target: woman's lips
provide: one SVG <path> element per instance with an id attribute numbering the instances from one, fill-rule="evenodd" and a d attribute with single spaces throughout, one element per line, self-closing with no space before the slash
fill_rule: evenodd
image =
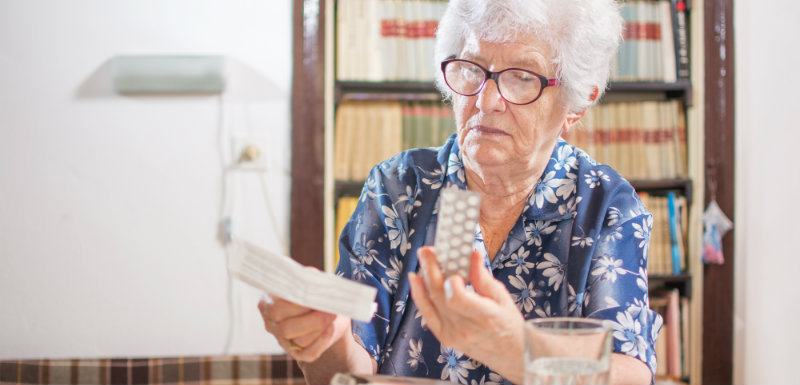
<path id="1" fill-rule="evenodd" d="M 505 131 L 498 129 L 490 127 L 484 126 L 476 126 L 471 129 L 478 133 L 488 135 L 508 135 Z"/>

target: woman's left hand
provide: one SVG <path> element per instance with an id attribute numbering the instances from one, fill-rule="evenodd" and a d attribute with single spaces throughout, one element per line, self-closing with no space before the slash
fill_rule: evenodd
<path id="1" fill-rule="evenodd" d="M 433 247 L 422 247 L 418 253 L 422 276 L 413 273 L 409 275 L 412 298 L 430 330 L 442 344 L 455 349 L 486 365 L 507 379 L 515 383 L 523 382 L 523 327 L 525 320 L 505 286 L 494 278 L 485 266 L 483 257 L 478 251 L 473 251 L 470 262 L 469 281 L 475 292 L 468 290 L 462 277 L 457 274 L 444 279 Z"/>

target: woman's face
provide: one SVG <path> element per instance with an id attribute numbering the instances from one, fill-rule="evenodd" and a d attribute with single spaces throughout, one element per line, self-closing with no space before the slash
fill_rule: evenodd
<path id="1" fill-rule="evenodd" d="M 465 166 L 473 171 L 487 170 L 496 166 L 509 167 L 510 171 L 537 170 L 541 172 L 548 161 L 562 128 L 568 127 L 567 118 L 576 114 L 569 114 L 561 101 L 559 87 L 547 87 L 535 102 L 525 105 L 514 105 L 504 100 L 498 92 L 497 84 L 492 80 L 487 80 L 483 90 L 475 96 L 453 95 L 453 104 L 460 146 Z M 505 43 L 492 43 L 480 41 L 473 35 L 467 39 L 464 47 L 458 58 L 472 61 L 491 71 L 498 71 L 513 67 L 532 71 L 550 78 L 555 77 L 555 66 L 551 64 L 551 52 L 547 45 L 531 38 Z"/>

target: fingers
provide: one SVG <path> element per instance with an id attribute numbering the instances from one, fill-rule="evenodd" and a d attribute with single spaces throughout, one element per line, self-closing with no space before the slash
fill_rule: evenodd
<path id="1" fill-rule="evenodd" d="M 427 246 L 418 249 L 418 257 L 421 269 L 421 274 L 424 279 L 425 287 L 431 299 L 437 302 L 444 298 L 444 290 L 443 288 L 444 278 L 433 247 Z"/>
<path id="2" fill-rule="evenodd" d="M 302 337 L 309 341 L 309 336 L 317 336 L 335 321 L 336 316 L 332 314 L 317 311 L 313 311 L 302 315 L 286 319 L 275 324 L 278 334 L 284 338 L 294 340 L 298 344 L 302 346 L 308 345 L 308 343 L 304 344 L 300 340 Z"/>
<path id="3" fill-rule="evenodd" d="M 326 339 L 326 333 L 331 334 L 334 329 L 332 325 L 336 319 L 336 315 L 313 310 L 279 298 L 273 298 L 270 302 L 269 298 L 262 298 L 259 302 L 258 306 L 264 321 L 265 329 L 275 336 L 280 346 L 297 359 L 308 359 L 317 357 L 322 351 L 317 348 L 309 351 L 310 347 L 325 346 L 326 349 L 330 344 L 329 335 Z"/>
<path id="4" fill-rule="evenodd" d="M 265 321 L 270 320 L 276 322 L 278 322 L 310 312 L 311 309 L 277 297 L 273 297 L 269 300 L 263 296 L 259 302 L 258 307 Z"/>
<path id="5" fill-rule="evenodd" d="M 423 318 L 425 319 L 428 326 L 436 335 L 441 328 L 441 324 L 442 322 L 437 309 L 428 294 L 425 283 L 421 277 L 414 273 L 409 273 L 410 290 L 412 298 Z"/>
<path id="6" fill-rule="evenodd" d="M 503 303 L 509 296 L 508 290 L 502 283 L 495 279 L 489 270 L 485 267 L 484 258 L 479 251 L 473 251 L 471 256 L 469 276 L 470 281 L 476 293 L 482 296 L 490 298 L 498 303 Z"/>
<path id="7" fill-rule="evenodd" d="M 436 257 L 436 253 L 432 247 L 421 247 L 418 252 L 418 256 L 420 264 L 422 277 L 424 281 L 423 291 L 427 294 L 426 298 L 434 308 L 440 309 L 446 307 L 456 293 L 461 296 L 465 291 L 465 283 L 463 278 L 459 275 L 453 275 L 447 278 L 443 276 L 440 266 Z"/>
<path id="8" fill-rule="evenodd" d="M 463 278 L 458 275 L 452 275 L 445 282 L 445 286 L 447 293 L 446 299 L 442 306 L 446 307 L 446 311 L 452 314 L 457 314 L 461 320 L 458 322 L 463 322 L 474 319 L 478 320 L 482 320 L 486 318 L 486 313 L 491 311 L 497 307 L 494 299 L 485 297 L 478 293 L 468 290 Z"/>
<path id="9" fill-rule="evenodd" d="M 325 352 L 344 338 L 348 338 L 352 339 L 351 319 L 343 316 L 336 316 L 333 322 L 328 325 L 315 339 L 308 344 L 301 347 L 302 343 L 302 338 L 295 339 L 294 342 L 298 345 L 299 349 L 292 351 L 291 354 L 296 360 L 310 362 L 315 361 Z"/>
<path id="10" fill-rule="evenodd" d="M 457 274 L 444 279 L 434 251 L 432 247 L 419 248 L 418 255 L 425 284 L 416 291 L 427 293 L 423 300 L 427 302 L 428 308 L 427 313 L 431 314 L 435 311 L 443 324 L 447 320 L 446 313 L 456 313 L 465 318 L 480 317 L 489 309 L 495 308 L 497 304 L 506 305 L 513 302 L 505 286 L 494 278 L 490 271 L 486 268 L 483 255 L 478 251 L 473 251 L 470 257 L 470 282 L 475 291 L 467 290 L 465 279 Z M 420 293 L 415 298 L 412 291 L 412 297 L 420 308 L 418 297 Z M 426 316 L 421 308 L 421 313 Z"/>
<path id="11" fill-rule="evenodd" d="M 428 326 L 436 336 L 442 329 L 452 327 L 451 323 L 464 321 L 463 317 L 477 316 L 476 309 L 481 313 L 487 310 L 477 308 L 473 301 L 478 300 L 482 307 L 488 300 L 483 298 L 467 290 L 464 279 L 459 275 L 453 275 L 445 279 L 442 273 L 434 251 L 432 247 L 421 247 L 418 252 L 422 277 L 413 274 L 409 274 L 412 298 L 418 309 L 425 319 Z M 460 314 L 456 320 L 447 314 Z"/>
<path id="12" fill-rule="evenodd" d="M 313 339 L 308 346 L 303 346 L 296 340 L 292 341 L 296 346 L 290 353 L 296 360 L 301 361 L 309 362 L 317 360 L 331 345 L 331 339 L 334 334 L 335 327 L 331 323 L 328 327 L 321 331 L 317 338 Z"/>

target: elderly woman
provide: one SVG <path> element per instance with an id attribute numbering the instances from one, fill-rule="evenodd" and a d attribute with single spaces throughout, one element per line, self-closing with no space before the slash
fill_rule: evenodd
<path id="1" fill-rule="evenodd" d="M 379 288 L 377 313 L 371 322 L 363 323 L 309 309 L 279 299 L 259 304 L 267 329 L 301 364 L 308 383 L 327 383 L 336 372 L 375 373 L 436 378 L 464 384 L 522 382 L 523 326 L 525 319 L 556 316 L 588 317 L 612 321 L 615 329 L 611 371 L 612 383 L 650 383 L 655 366 L 654 342 L 662 319 L 648 307 L 646 260 L 652 220 L 629 183 L 608 166 L 598 164 L 585 153 L 561 140 L 559 135 L 574 126 L 603 91 L 607 83 L 610 62 L 619 44 L 622 19 L 613 0 L 451 0 L 438 28 L 436 52 L 442 70 L 436 83 L 453 105 L 458 131 L 440 148 L 408 150 L 374 167 L 366 183 L 358 207 L 341 235 L 338 274 Z M 432 247 L 440 190 L 447 185 L 479 192 L 482 200 L 469 277 L 443 277 Z M 474 290 L 467 290 L 466 279 Z"/>

